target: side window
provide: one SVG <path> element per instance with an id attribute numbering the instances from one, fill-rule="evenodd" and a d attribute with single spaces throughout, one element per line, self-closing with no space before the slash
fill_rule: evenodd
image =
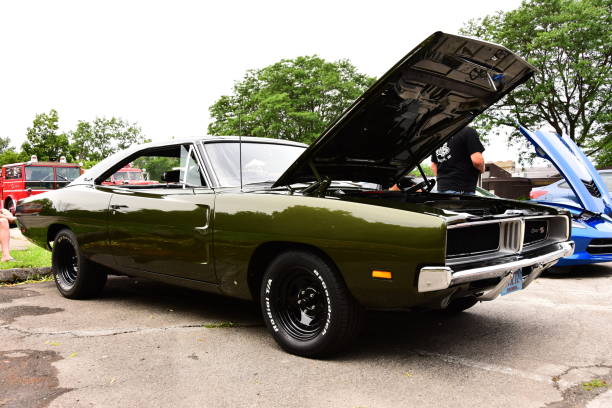
<path id="1" fill-rule="evenodd" d="M 124 162 L 110 174 L 106 175 L 106 179 L 101 183 L 105 185 L 120 185 L 127 188 L 141 189 L 152 188 L 166 188 L 205 187 L 206 183 L 197 161 L 193 146 L 188 144 L 170 146 L 145 150 L 135 157 L 129 158 L 130 162 Z"/>
<path id="2" fill-rule="evenodd" d="M 18 166 L 19 167 L 9 167 L 5 168 L 6 174 L 6 179 L 21 179 L 22 177 L 22 167 Z"/>

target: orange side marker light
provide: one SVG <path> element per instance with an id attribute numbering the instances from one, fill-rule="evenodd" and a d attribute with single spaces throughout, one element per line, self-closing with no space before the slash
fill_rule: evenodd
<path id="1" fill-rule="evenodd" d="M 392 279 L 392 272 L 388 271 L 373 270 L 372 273 L 372 278 L 383 279 Z"/>

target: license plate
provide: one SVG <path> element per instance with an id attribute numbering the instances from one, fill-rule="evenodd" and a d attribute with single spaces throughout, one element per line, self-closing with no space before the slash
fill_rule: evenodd
<path id="1" fill-rule="evenodd" d="M 512 273 L 513 274 L 512 278 L 509 282 L 506 287 L 502 290 L 501 295 L 505 295 L 521 290 L 523 287 L 522 269 L 520 269 Z"/>

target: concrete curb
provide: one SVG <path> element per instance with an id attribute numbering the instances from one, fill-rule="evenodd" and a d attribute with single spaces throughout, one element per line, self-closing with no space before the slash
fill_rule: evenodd
<path id="1" fill-rule="evenodd" d="M 35 267 L 33 268 L 14 268 L 10 269 L 0 270 L 0 283 L 6 283 L 31 279 L 35 276 L 44 276 L 51 275 L 51 267 Z"/>

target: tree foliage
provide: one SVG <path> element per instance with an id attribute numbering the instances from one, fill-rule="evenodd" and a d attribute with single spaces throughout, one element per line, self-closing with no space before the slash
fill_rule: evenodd
<path id="1" fill-rule="evenodd" d="M 514 126 L 517 120 L 528 127 L 550 126 L 558 133 L 568 135 L 590 155 L 596 158 L 599 163 L 610 161 L 612 122 L 611 100 L 612 96 L 612 2 L 608 0 L 525 0 L 517 10 L 503 12 L 470 22 L 462 29 L 462 33 L 504 45 L 528 60 L 538 71 L 532 79 L 506 97 L 479 120 L 476 125 L 482 130 L 499 134 L 502 125 Z"/>
<path id="2" fill-rule="evenodd" d="M 48 113 L 37 114 L 33 122 L 32 127 L 27 128 L 26 136 L 26 140 L 22 145 L 22 150 L 28 158 L 35 154 L 40 161 L 57 160 L 62 156 L 66 156 L 70 160 L 69 142 L 68 137 L 65 133 L 60 133 L 58 123 L 59 119 L 57 111 L 53 109 Z"/>
<path id="3" fill-rule="evenodd" d="M 0 137 L 0 154 L 4 152 L 8 149 L 9 149 L 10 143 L 10 138 L 8 137 Z"/>
<path id="4" fill-rule="evenodd" d="M 80 161 L 99 161 L 115 152 L 126 148 L 135 143 L 142 143 L 146 140 L 141 133 L 141 129 L 134 123 L 130 123 L 119 118 L 113 117 L 109 119 L 102 117 L 97 117 L 91 122 L 83 121 L 79 121 L 75 130 L 70 132 L 71 150 L 73 157 Z"/>
<path id="5" fill-rule="evenodd" d="M 85 167 L 89 167 L 118 150 L 124 149 L 135 143 L 142 143 L 147 141 L 136 123 L 131 123 L 120 118 L 114 118 L 96 117 L 92 122 L 82 121 L 78 122 L 75 130 L 64 133 L 59 131 L 59 116 L 56 110 L 52 109 L 49 113 L 42 113 L 35 116 L 32 126 L 27 129 L 26 140 L 22 146 L 22 152 L 16 154 L 24 160 L 28 160 L 31 155 L 36 155 L 40 161 L 57 160 L 62 156 L 66 157 L 68 161 L 79 161 L 84 163 Z M 0 137 L 0 153 L 2 149 L 4 139 Z M 14 157 L 7 153 L 7 160 Z"/>
<path id="6" fill-rule="evenodd" d="M 30 158 L 23 152 L 17 152 L 15 148 L 10 146 L 10 137 L 0 137 L 0 166 L 7 164 L 25 161 Z"/>
<path id="7" fill-rule="evenodd" d="M 208 127 L 208 133 L 215 135 L 247 135 L 286 139 L 308 143 L 312 141 L 359 96 L 375 79 L 359 73 L 347 59 L 329 63 L 317 56 L 302 56 L 292 60 L 286 59 L 264 68 L 256 70 L 249 70 L 241 81 L 235 83 L 232 95 L 220 97 L 209 109 L 212 120 Z"/>

